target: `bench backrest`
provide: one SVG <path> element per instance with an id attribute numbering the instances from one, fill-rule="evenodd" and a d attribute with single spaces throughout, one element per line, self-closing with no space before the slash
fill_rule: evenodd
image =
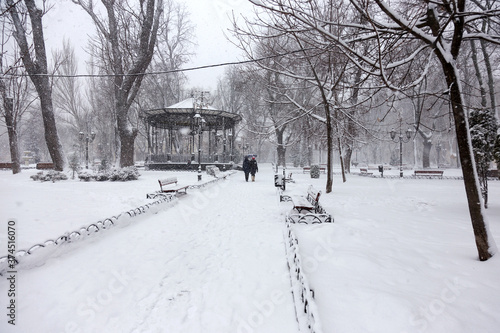
<path id="1" fill-rule="evenodd" d="M 163 179 L 159 179 L 158 182 L 159 182 L 161 189 L 164 185 L 165 186 L 173 184 L 177 184 L 177 177 L 168 177 L 170 178 Z"/>
<path id="2" fill-rule="evenodd" d="M 318 202 L 321 195 L 321 191 L 319 191 L 313 188 L 312 184 L 308 189 L 308 197 L 311 201 L 311 203 L 316 205 Z"/>
<path id="3" fill-rule="evenodd" d="M 36 164 L 36 169 L 52 169 L 54 168 L 54 164 L 50 162 L 41 162 Z"/>
<path id="4" fill-rule="evenodd" d="M 444 171 L 442 170 L 415 170 L 414 173 L 417 174 L 443 174 Z"/>

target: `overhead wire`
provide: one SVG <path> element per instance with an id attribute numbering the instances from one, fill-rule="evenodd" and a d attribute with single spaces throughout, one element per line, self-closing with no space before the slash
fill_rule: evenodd
<path id="1" fill-rule="evenodd" d="M 193 71 L 198 70 L 220 67 L 224 66 L 239 65 L 250 63 L 256 63 L 260 61 L 285 56 L 304 51 L 304 50 L 293 50 L 287 52 L 263 57 L 255 59 L 251 59 L 239 61 L 226 62 L 222 63 L 198 66 L 194 67 L 175 69 L 168 70 L 162 71 L 155 71 L 140 73 L 106 74 L 74 74 L 70 75 L 66 74 L 52 74 L 42 73 L 29 75 L 28 73 L 3 73 L 6 75 L 13 77 L 38 76 L 45 76 L 55 78 L 95 78 L 110 77 L 123 76 L 121 77 L 132 76 L 159 75 Z M 310 50 L 311 48 L 305 50 Z"/>

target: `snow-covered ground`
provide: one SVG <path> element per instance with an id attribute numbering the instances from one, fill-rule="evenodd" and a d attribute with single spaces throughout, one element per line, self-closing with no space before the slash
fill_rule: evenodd
<path id="1" fill-rule="evenodd" d="M 262 164 L 255 183 L 246 183 L 240 172 L 205 188 L 188 190 L 188 194 L 171 203 L 160 204 L 149 212 L 133 218 L 120 218 L 117 226 L 76 242 L 63 244 L 48 257 L 41 249 L 33 252 L 27 265 L 19 268 L 16 277 L 16 326 L 8 325 L 8 275 L 0 277 L 0 306 L 5 313 L 0 317 L 0 332 L 298 332 L 298 328 L 285 255 L 284 222 L 290 203 L 280 203 L 274 185 L 271 165 Z M 496 313 L 500 303 L 500 263 L 498 255 L 486 262 L 478 262 L 462 180 L 385 179 L 352 175 L 345 184 L 336 174 L 333 192 L 322 196 L 320 202 L 334 217 L 336 223 L 317 225 L 292 225 L 298 239 L 304 274 L 313 290 L 323 332 L 496 332 L 500 326 L 500 316 Z M 26 170 L 14 177 L 9 171 L 0 171 L 1 200 L 0 219 L 0 257 L 7 253 L 7 221 L 16 220 L 17 248 L 24 249 L 153 201 L 145 195 L 158 189 L 157 179 L 177 175 L 180 184 L 196 184 L 196 173 L 178 172 L 142 171 L 138 182 L 82 182 L 75 180 L 52 183 L 33 182 L 29 177 L 35 170 Z M 494 238 L 500 243 L 500 181 L 491 181 L 490 186 L 490 208 L 486 211 Z M 291 168 L 295 182 L 288 185 L 286 193 L 304 193 L 309 184 L 323 190 L 326 178 L 312 179 L 300 170 Z M 444 174 L 459 174 L 458 170 L 447 170 Z"/>

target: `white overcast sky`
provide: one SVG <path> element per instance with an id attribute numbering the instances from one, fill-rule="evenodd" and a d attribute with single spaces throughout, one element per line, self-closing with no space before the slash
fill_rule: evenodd
<path id="1" fill-rule="evenodd" d="M 248 0 L 176 0 L 180 3 L 184 3 L 191 14 L 190 19 L 195 27 L 195 41 L 197 45 L 194 50 L 196 54 L 185 67 L 194 67 L 243 60 L 240 51 L 225 38 L 224 33 L 229 36 L 227 29 L 231 27 L 230 18 L 232 10 L 237 15 L 251 13 L 252 7 Z M 80 8 L 67 0 L 51 0 L 54 5 L 50 12 L 44 17 L 45 35 L 49 54 L 56 48 L 61 49 L 63 38 L 69 38 L 80 60 L 79 73 L 85 73 L 86 69 L 82 59 L 88 57 L 85 51 L 87 36 L 93 34 L 95 29 L 88 15 Z M 215 91 L 218 79 L 223 75 L 224 67 L 213 68 L 187 72 L 189 80 L 188 88 L 201 88 Z"/>

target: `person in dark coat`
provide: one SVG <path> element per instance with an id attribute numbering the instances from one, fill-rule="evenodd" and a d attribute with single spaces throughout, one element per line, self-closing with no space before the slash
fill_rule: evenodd
<path id="1" fill-rule="evenodd" d="M 243 164 L 243 170 L 245 175 L 245 179 L 248 183 L 248 180 L 250 172 L 250 164 L 249 157 L 248 155 L 244 157 Z"/>
<path id="2" fill-rule="evenodd" d="M 255 175 L 257 171 L 258 173 L 258 167 L 257 162 L 255 156 L 254 156 L 250 159 L 249 163 L 249 167 L 250 173 L 252 177 L 252 182 L 256 181 L 255 180 Z"/>

